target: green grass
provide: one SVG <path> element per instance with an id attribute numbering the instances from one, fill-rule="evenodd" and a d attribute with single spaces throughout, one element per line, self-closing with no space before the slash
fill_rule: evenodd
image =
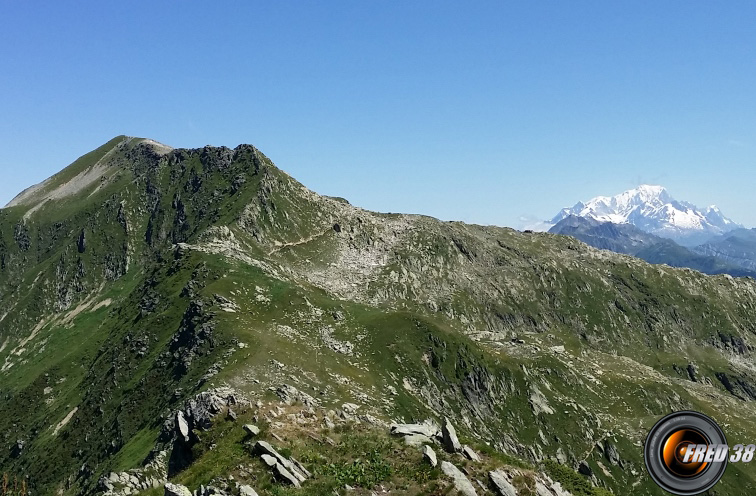
<path id="1" fill-rule="evenodd" d="M 695 360 L 704 378 L 721 371 L 754 383 L 753 374 L 733 367 L 730 352 L 715 348 L 719 335 L 747 336 L 756 330 L 752 285 L 654 267 L 615 257 L 600 258 L 573 240 L 551 235 L 523 235 L 510 230 L 410 218 L 411 232 L 392 232 L 403 216 L 372 214 L 302 193 L 300 185 L 277 170 L 266 157 L 246 146 L 235 151 L 188 150 L 157 160 L 139 154 L 134 141 L 114 156 L 119 160 L 102 187 L 46 206 L 27 223 L 21 222 L 25 208 L 0 209 L 0 313 L 9 312 L 0 329 L 1 365 L 7 358 L 16 364 L 0 376 L 0 431 L 15 433 L 0 443 L 0 468 L 29 476 L 37 494 L 85 494 L 91 492 L 99 475 L 140 465 L 153 447 L 164 420 L 199 390 L 228 382 L 256 399 L 272 399 L 268 387 L 290 382 L 331 408 L 350 400 L 387 420 L 418 421 L 444 414 L 453 418 L 464 441 L 483 453 L 489 462 L 531 470 L 530 446 L 549 457 L 561 446 L 594 464 L 602 459 L 592 446 L 610 433 L 628 464 L 640 474 L 642 458 L 638 444 L 654 421 L 673 408 L 687 406 L 717 415 L 723 387 L 716 385 L 699 396 L 676 370 Z M 447 485 L 421 463 L 417 452 L 357 428 L 334 448 L 302 440 L 281 448 L 322 468 L 310 492 L 388 483 L 407 493 L 420 487 L 442 494 Z M 221 422 L 197 448 L 197 462 L 177 478 L 195 486 L 253 462 L 235 425 Z M 357 259 L 365 249 L 381 254 L 387 262 L 366 279 L 344 272 L 366 298 L 337 297 L 307 279 L 313 270 L 337 277 L 342 249 Z M 211 226 L 228 226 L 249 257 L 265 262 L 271 271 L 217 254 L 174 249 L 175 242 L 202 243 Z M 746 437 L 756 432 L 748 404 L 734 403 L 726 419 L 728 431 Z M 59 318 L 95 293 L 114 300 L 110 307 L 84 312 L 64 326 Z M 199 320 L 215 325 L 210 337 L 197 340 L 186 312 L 192 302 L 202 301 L 207 311 Z M 54 181 L 66 180 L 100 159 L 120 138 L 115 139 L 64 170 Z M 610 465 L 611 476 L 596 475 L 620 495 L 637 479 Z M 56 316 L 19 357 L 10 353 L 41 319 Z M 753 484 L 751 475 L 732 470 L 721 485 L 735 494 Z M 330 349 L 322 340 L 324 329 L 357 347 L 352 357 Z M 535 386 L 544 394 L 553 413 L 534 414 L 529 398 Z M 51 428 L 77 405 L 80 412 L 53 438 Z M 286 494 L 256 465 L 265 492 Z M 213 298 L 217 293 L 238 305 L 237 313 L 223 312 Z M 18 458 L 9 457 L 16 436 L 27 440 L 27 450 Z M 323 235 L 272 254 L 276 242 L 292 243 L 319 234 Z M 75 477 L 68 488 L 60 484 L 84 466 L 90 469 L 87 476 Z M 200 378 L 217 362 L 223 366 L 219 374 L 205 381 Z M 83 229 L 88 248 L 80 254 L 76 242 Z M 655 494 L 653 487 L 643 480 L 637 494 Z M 298 339 L 279 333 L 280 325 L 294 329 Z M 563 344 L 568 352 L 558 357 L 548 349 Z M 280 373 L 270 368 L 271 359 L 286 364 Z M 154 297 L 155 307 L 142 313 L 144 303 Z M 579 489 L 581 480 L 558 472 Z M 257 286 L 270 301 L 257 301 Z M 618 354 L 635 361 L 629 370 Z M 509 345 L 515 334 L 526 344 Z"/>
<path id="2" fill-rule="evenodd" d="M 569 468 L 548 459 L 544 465 L 547 473 L 553 479 L 561 484 L 563 488 L 570 492 L 575 496 L 608 496 L 612 493 L 602 488 L 593 486 L 586 478 L 580 475 Z"/>

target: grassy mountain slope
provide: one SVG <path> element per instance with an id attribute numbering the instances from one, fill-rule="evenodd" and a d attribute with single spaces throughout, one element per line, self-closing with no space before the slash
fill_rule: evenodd
<path id="1" fill-rule="evenodd" d="M 212 386 L 229 385 L 254 401 L 275 401 L 272 389 L 293 385 L 326 410 L 350 402 L 384 422 L 452 418 L 468 440 L 539 467 L 552 458 L 573 469 L 586 460 L 596 483 L 618 494 L 662 494 L 644 473 L 641 446 L 647 430 L 663 414 L 683 408 L 702 410 L 721 422 L 732 439 L 752 439 L 756 426 L 750 413 L 756 393 L 750 337 L 756 329 L 756 282 L 650 265 L 636 259 L 593 249 L 571 238 L 440 221 L 427 217 L 369 212 L 307 190 L 252 146 L 172 150 L 149 140 L 118 137 L 0 210 L 0 456 L 0 470 L 26 477 L 37 494 L 93 494 L 102 475 L 142 466 L 159 443 L 164 424 L 187 399 Z M 717 494 L 750 494 L 755 483 L 748 471 L 731 465 Z M 202 469 L 190 478 L 191 464 L 169 475 L 197 486 L 224 474 Z M 193 462 L 213 467 L 211 450 Z"/>

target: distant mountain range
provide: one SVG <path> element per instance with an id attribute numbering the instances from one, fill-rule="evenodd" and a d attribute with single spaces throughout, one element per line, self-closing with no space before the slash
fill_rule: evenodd
<path id="1" fill-rule="evenodd" d="M 756 277 L 756 230 L 749 230 L 725 216 L 715 205 L 702 210 L 690 203 L 676 200 L 661 186 L 644 185 L 612 197 L 597 197 L 585 203 L 580 202 L 571 208 L 565 208 L 551 220 L 549 232 L 571 236 L 595 247 L 634 256 L 652 263 L 691 268 L 707 274 L 728 274 L 740 277 L 745 276 Z"/>
<path id="2" fill-rule="evenodd" d="M 617 224 L 610 222 L 601 222 L 591 218 L 570 216 L 562 220 L 551 229 L 551 233 L 571 236 L 597 248 L 634 256 L 651 263 L 664 264 L 675 267 L 686 267 L 708 274 L 728 274 L 739 277 L 747 276 L 756 278 L 756 231 L 754 234 L 754 241 L 750 246 L 752 259 L 739 259 L 734 255 L 728 258 L 719 254 L 726 252 L 731 242 L 722 241 L 718 244 L 705 245 L 709 249 L 684 247 L 672 240 L 644 232 L 631 224 Z M 740 261 L 749 261 L 750 263 L 737 263 Z"/>
<path id="3" fill-rule="evenodd" d="M 730 263 L 738 265 L 752 270 L 756 270 L 756 229 L 738 229 L 714 238 L 706 243 L 693 248 L 693 251 L 700 254 L 714 256 Z"/>
<path id="4" fill-rule="evenodd" d="M 672 239 L 685 246 L 693 246 L 707 242 L 710 238 L 743 227 L 725 216 L 715 205 L 702 210 L 690 203 L 675 200 L 663 186 L 643 185 L 612 197 L 599 196 L 585 203 L 579 202 L 571 208 L 565 208 L 551 220 L 554 225 L 570 216 L 589 218 L 602 222 L 610 222 L 616 224 L 631 224 L 648 233 Z"/>

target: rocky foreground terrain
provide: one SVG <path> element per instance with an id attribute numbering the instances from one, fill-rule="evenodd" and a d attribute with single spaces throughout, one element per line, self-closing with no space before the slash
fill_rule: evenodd
<path id="1" fill-rule="evenodd" d="M 277 168 L 255 147 L 174 149 L 147 139 L 116 137 L 41 184 L 20 194 L 0 215 L 0 471 L 27 482 L 30 495 L 131 494 L 364 494 L 643 495 L 663 494 L 646 475 L 641 451 L 647 431 L 663 414 L 682 409 L 696 409 L 715 417 L 731 441 L 755 439 L 756 372 L 751 342 L 756 326 L 756 281 L 675 269 L 596 249 L 569 237 L 442 221 L 422 216 L 372 213 L 311 191 Z M 748 465 L 731 465 L 712 495 L 753 495 L 756 480 Z"/>

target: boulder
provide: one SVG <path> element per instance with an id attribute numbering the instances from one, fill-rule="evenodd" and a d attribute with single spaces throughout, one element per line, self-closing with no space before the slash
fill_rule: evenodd
<path id="1" fill-rule="evenodd" d="M 176 415 L 176 427 L 177 433 L 181 439 L 185 442 L 189 441 L 190 430 L 189 425 L 182 411 L 178 411 Z"/>
<path id="2" fill-rule="evenodd" d="M 391 434 L 400 436 L 421 435 L 431 438 L 436 437 L 439 431 L 438 426 L 429 421 L 427 421 L 421 424 L 395 424 L 391 426 Z"/>
<path id="3" fill-rule="evenodd" d="M 422 447 L 423 458 L 429 462 L 431 466 L 435 468 L 438 464 L 437 457 L 435 452 L 431 446 L 427 445 Z"/>
<path id="4" fill-rule="evenodd" d="M 213 418 L 229 407 L 243 402 L 238 399 L 239 393 L 230 388 L 224 387 L 213 389 L 199 394 L 188 402 L 184 412 L 187 418 L 191 418 L 195 429 L 207 430 L 211 427 Z"/>
<path id="5" fill-rule="evenodd" d="M 260 431 L 259 427 L 256 426 L 252 424 L 245 424 L 243 427 L 244 431 L 248 434 L 253 437 L 259 435 Z"/>
<path id="6" fill-rule="evenodd" d="M 468 478 L 455 466 L 449 462 L 443 461 L 441 464 L 441 468 L 444 474 L 451 478 L 457 491 L 463 496 L 477 496 L 477 494 L 474 487 Z"/>
<path id="7" fill-rule="evenodd" d="M 170 483 L 166 483 L 164 487 L 164 496 L 193 496 L 190 490 L 184 486 Z"/>
<path id="8" fill-rule="evenodd" d="M 247 485 L 242 485 L 238 487 L 240 496 L 258 496 L 258 493 L 251 487 Z"/>
<path id="9" fill-rule="evenodd" d="M 466 445 L 465 445 L 463 449 L 463 453 L 465 457 L 472 461 L 478 462 L 482 461 L 481 460 L 479 456 L 473 449 Z"/>
<path id="10" fill-rule="evenodd" d="M 292 457 L 291 457 L 290 461 L 296 468 L 299 472 L 307 478 L 313 477 L 312 476 L 312 475 L 299 461 Z"/>
<path id="11" fill-rule="evenodd" d="M 281 476 L 286 479 L 286 474 L 290 475 L 299 481 L 303 482 L 308 477 L 303 473 L 301 473 L 294 463 L 283 456 L 268 443 L 264 441 L 257 441 L 254 448 L 254 451 L 259 454 L 263 455 L 263 459 L 265 460 L 264 455 L 268 455 L 274 458 L 279 466 L 286 469 L 286 473 Z"/>
<path id="12" fill-rule="evenodd" d="M 444 446 L 447 451 L 451 453 L 459 452 L 463 449 L 457 437 L 455 429 L 451 423 L 448 418 L 446 418 L 443 425 L 442 430 L 442 438 Z"/>
<path id="13" fill-rule="evenodd" d="M 489 477 L 491 482 L 495 488 L 499 496 L 517 496 L 517 493 L 514 487 L 509 481 L 505 473 L 499 470 L 489 471 Z"/>
<path id="14" fill-rule="evenodd" d="M 616 447 L 612 442 L 607 439 L 604 441 L 604 445 L 603 447 L 605 456 L 609 462 L 613 465 L 623 467 L 623 462 Z"/>
<path id="15" fill-rule="evenodd" d="M 318 401 L 308 394 L 303 392 L 288 384 L 283 384 L 275 388 L 271 388 L 282 401 L 288 405 L 292 405 L 298 402 L 310 407 L 316 406 L 318 405 Z"/>
<path id="16" fill-rule="evenodd" d="M 285 467 L 281 464 L 277 463 L 273 469 L 275 474 L 276 478 L 287 484 L 291 485 L 298 488 L 301 487 L 300 480 L 294 475 Z"/>

